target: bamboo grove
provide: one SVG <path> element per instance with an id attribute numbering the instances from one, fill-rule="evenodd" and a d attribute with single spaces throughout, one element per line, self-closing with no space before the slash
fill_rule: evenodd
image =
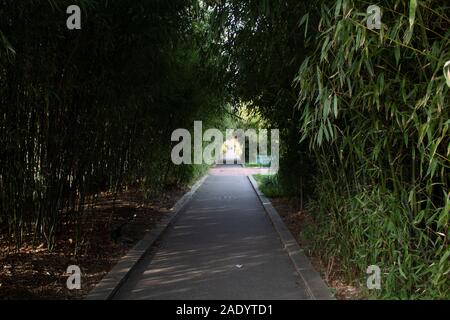
<path id="1" fill-rule="evenodd" d="M 449 297 L 450 248 L 449 244 L 450 120 L 449 89 L 446 85 L 442 70 L 446 61 L 450 60 L 450 8 L 440 1 L 385 1 L 379 4 L 383 7 L 383 28 L 378 31 L 368 30 L 357 9 L 359 2 L 338 1 L 331 6 L 325 4 L 321 9 L 321 24 L 316 51 L 303 62 L 295 82 L 300 90 L 297 107 L 302 108 L 302 133 L 314 152 L 321 177 L 317 184 L 318 203 L 312 204 L 320 217 L 323 234 L 320 243 L 328 255 L 341 254 L 345 264 L 354 264 L 361 270 L 371 264 L 379 265 L 385 273 L 384 286 L 386 293 L 394 292 L 402 298 L 411 295 Z M 328 239 L 332 234 L 335 240 L 332 245 Z"/>
<path id="2" fill-rule="evenodd" d="M 450 167 L 450 91 L 444 78 L 443 67 L 450 58 L 450 5 L 448 1 L 390 0 L 375 2 L 382 10 L 382 26 L 380 30 L 368 28 L 366 9 L 372 2 L 353 0 L 321 1 L 311 3 L 300 1 L 230 1 L 215 8 L 214 19 L 228 36 L 225 45 L 236 69 L 232 87 L 236 96 L 245 101 L 271 124 L 282 129 L 282 155 L 279 179 L 294 196 L 306 195 L 309 199 L 307 207 L 315 222 L 307 231 L 315 252 L 319 253 L 330 266 L 341 269 L 349 279 L 358 279 L 364 284 L 368 265 L 378 265 L 382 271 L 382 290 L 367 294 L 387 298 L 450 298 L 449 195 Z"/>
<path id="3" fill-rule="evenodd" d="M 206 126 L 219 128 L 227 123 L 227 106 L 245 106 L 248 112 L 262 118 L 268 126 L 280 129 L 280 170 L 277 178 L 291 197 L 304 199 L 314 222 L 305 230 L 315 252 L 350 280 L 365 284 L 367 266 L 378 265 L 382 271 L 382 290 L 367 293 L 380 298 L 450 298 L 450 248 L 449 244 L 450 180 L 450 92 L 442 73 L 445 62 L 450 60 L 450 5 L 447 0 L 381 0 L 376 2 L 357 0 L 217 0 L 201 1 L 132 0 L 28 1 L 0 0 L 0 231 L 19 247 L 24 237 L 45 238 L 50 249 L 65 220 L 77 224 L 88 216 L 84 209 L 100 191 L 109 190 L 115 192 L 128 185 L 137 184 L 149 192 L 192 181 L 203 168 L 191 166 L 173 166 L 170 161 L 170 134 L 176 128 L 190 128 L 195 120 L 203 120 Z M 67 30 L 65 8 L 76 1 L 83 9 L 83 29 L 76 32 Z M 376 3 L 382 10 L 382 29 L 368 29 L 366 7 Z"/>
<path id="4" fill-rule="evenodd" d="M 36 244 L 45 241 L 51 250 L 54 246 L 55 235 L 65 231 L 64 226 L 71 223 L 77 226 L 76 235 L 67 235 L 81 245 L 83 233 L 79 226 L 83 220 L 90 217 L 90 212 L 86 212 L 86 204 L 93 203 L 100 191 L 117 192 L 130 185 L 137 185 L 150 192 L 156 192 L 168 186 L 188 183 L 201 173 L 202 168 L 192 166 L 174 167 L 170 161 L 171 133 L 175 128 L 190 128 L 194 120 L 202 120 L 207 123 L 221 119 L 222 92 L 216 82 L 220 80 L 220 61 L 206 58 L 202 37 L 204 25 L 192 21 L 197 12 L 195 3 L 187 1 L 120 1 L 56 1 L 52 0 L 30 1 L 0 0 L 0 7 L 0 212 L 1 235 L 18 247 L 31 236 Z M 77 3 L 82 9 L 82 30 L 69 31 L 66 26 L 66 7 Z"/>

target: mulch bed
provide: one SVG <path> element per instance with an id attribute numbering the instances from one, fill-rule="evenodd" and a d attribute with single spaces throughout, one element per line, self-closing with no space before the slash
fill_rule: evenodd
<path id="1" fill-rule="evenodd" d="M 337 299 L 348 300 L 363 299 L 364 297 L 360 289 L 357 287 L 348 283 L 340 271 L 339 264 L 336 260 L 329 261 L 324 261 L 321 257 L 311 250 L 309 250 L 310 245 L 305 237 L 303 232 L 307 226 L 312 224 L 313 222 L 309 213 L 305 210 L 301 210 L 298 202 L 292 199 L 284 198 L 274 198 L 270 200 L 301 247 L 304 249 L 315 269 L 319 272 L 326 283 L 330 288 L 334 289 L 334 293 Z"/>
<path id="2" fill-rule="evenodd" d="M 84 298 L 103 277 L 108 273 L 121 257 L 149 231 L 150 231 L 184 193 L 186 190 L 176 189 L 149 200 L 145 200 L 143 193 L 137 190 L 124 191 L 114 198 L 112 194 L 106 193 L 101 194 L 95 206 L 89 211 L 81 229 L 83 233 L 83 241 L 78 254 L 74 255 L 75 248 L 74 233 L 73 227 L 68 226 L 58 234 L 54 250 L 49 251 L 44 243 L 33 248 L 30 241 L 24 243 L 20 250 L 10 247 L 5 238 L 0 235 L 0 300 L 35 299 L 59 300 Z M 80 290 L 67 290 L 66 283 L 69 275 L 65 273 L 69 265 L 76 265 L 80 267 L 82 273 Z M 120 238 L 113 239 L 113 230 L 120 230 Z"/>

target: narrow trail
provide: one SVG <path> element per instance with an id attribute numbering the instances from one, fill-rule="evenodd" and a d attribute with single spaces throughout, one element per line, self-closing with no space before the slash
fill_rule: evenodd
<path id="1" fill-rule="evenodd" d="M 127 281 L 115 295 L 114 299 L 302 299 L 310 299 L 300 277 L 296 272 L 275 231 L 246 175 L 248 170 L 235 166 L 219 166 L 212 170 L 193 198 L 162 238 L 160 246 L 153 255 L 147 257 L 140 262 Z"/>

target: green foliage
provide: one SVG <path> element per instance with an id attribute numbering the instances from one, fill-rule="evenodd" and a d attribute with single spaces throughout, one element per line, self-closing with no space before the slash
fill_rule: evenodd
<path id="1" fill-rule="evenodd" d="M 291 195 L 310 198 L 308 206 L 315 220 L 309 232 L 316 250 L 326 259 L 337 258 L 350 278 L 364 280 L 367 265 L 376 264 L 383 269 L 381 298 L 450 298 L 449 222 L 450 202 L 450 123 L 449 92 L 442 71 L 445 62 L 450 60 L 450 22 L 448 0 L 382 0 L 377 3 L 382 9 L 382 30 L 369 30 L 366 25 L 368 1 L 357 0 L 321 1 L 275 0 L 182 1 L 142 0 L 28 1 L 3 0 L 0 11 L 0 230 L 19 246 L 26 233 L 45 238 L 51 248 L 65 216 L 77 223 L 86 216 L 85 204 L 101 190 L 116 192 L 125 186 L 139 183 L 151 193 L 174 185 L 187 184 L 206 170 L 204 166 L 173 166 L 170 161 L 170 134 L 176 128 L 191 128 L 194 120 L 204 120 L 204 126 L 222 129 L 235 125 L 252 128 L 261 126 L 280 129 L 280 170 L 277 176 L 255 176 L 267 196 Z M 65 25 L 65 7 L 76 2 L 83 7 L 83 29 L 69 32 Z M 232 114 L 241 109 L 241 119 Z"/>
<path id="2" fill-rule="evenodd" d="M 314 52 L 305 59 L 295 80 L 300 92 L 297 106 L 302 112 L 301 138 L 309 144 L 315 156 L 318 175 L 316 182 L 316 199 L 311 205 L 318 223 L 316 242 L 327 258 L 338 255 L 351 272 L 361 275 L 369 264 L 379 264 L 384 273 L 382 289 L 378 296 L 386 298 L 450 298 L 449 219 L 449 188 L 450 146 L 449 123 L 450 113 L 448 91 L 442 71 L 445 61 L 450 60 L 450 18 L 443 1 L 382 1 L 377 4 L 383 8 L 382 30 L 368 30 L 363 19 L 366 1 L 338 1 L 323 1 L 321 8 L 320 32 L 310 35 L 318 40 L 314 42 Z"/>
<path id="3" fill-rule="evenodd" d="M 310 178 L 313 172 L 307 144 L 298 144 L 300 139 L 299 130 L 301 111 L 293 107 L 297 100 L 297 91 L 292 83 L 306 54 L 304 32 L 299 18 L 310 10 L 312 18 L 315 3 L 295 0 L 281 1 L 253 1 L 229 0 L 220 5 L 213 6 L 211 21 L 213 28 L 219 35 L 217 41 L 223 43 L 220 50 L 227 54 L 229 65 L 227 78 L 229 91 L 244 120 L 238 123 L 240 127 L 260 127 L 280 130 L 280 180 L 291 190 L 300 196 L 307 195 L 310 189 Z"/>
<path id="4" fill-rule="evenodd" d="M 286 192 L 284 191 L 283 187 L 280 183 L 277 175 L 265 174 L 257 174 L 253 175 L 253 176 L 256 181 L 257 181 L 259 189 L 264 193 L 264 195 L 270 198 L 277 198 L 286 196 Z"/>
<path id="5" fill-rule="evenodd" d="M 67 220 L 79 225 L 84 218 L 89 217 L 85 204 L 92 201 L 101 190 L 116 192 L 129 185 L 140 185 L 150 192 L 158 192 L 174 185 L 189 183 L 205 169 L 194 166 L 174 166 L 170 160 L 172 130 L 179 128 L 192 128 L 194 120 L 204 120 L 205 126 L 222 118 L 223 87 L 219 85 L 223 72 L 220 58 L 208 56 L 202 29 L 197 27 L 202 21 L 195 1 L 126 0 L 40 1 L 24 1 L 4 0 L 0 6 L 0 166 L 0 230 L 19 247 L 24 236 L 32 234 L 36 241 L 42 236 L 53 249 L 55 236 Z M 81 30 L 69 31 L 66 27 L 66 7 L 72 4 L 80 4 L 83 13 Z M 80 241 L 83 229 L 74 238 Z"/>
<path id="6" fill-rule="evenodd" d="M 300 1 L 249 1 L 229 0 L 214 8 L 215 24 L 230 60 L 229 88 L 238 102 L 259 114 L 268 125 L 281 130 L 279 181 L 286 190 L 293 190 L 296 196 L 310 196 L 309 207 L 316 220 L 309 233 L 317 251 L 326 259 L 338 258 L 350 278 L 364 280 L 367 266 L 377 263 L 383 269 L 382 290 L 375 295 L 382 298 L 450 298 L 449 220 L 450 146 L 449 89 L 446 85 L 442 70 L 445 62 L 450 60 L 450 22 L 448 1 L 414 0 L 386 0 L 375 3 L 382 8 L 382 30 L 369 30 L 366 25 L 368 1 L 353 0 L 304 2 Z"/>

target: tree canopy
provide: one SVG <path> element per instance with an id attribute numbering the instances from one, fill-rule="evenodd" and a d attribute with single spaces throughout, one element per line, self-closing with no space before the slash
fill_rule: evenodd
<path id="1" fill-rule="evenodd" d="M 448 298 L 450 266 L 449 229 L 450 195 L 450 125 L 449 90 L 442 69 L 450 58 L 450 8 L 447 0 L 382 0 L 377 3 L 382 13 L 380 30 L 367 27 L 367 0 L 320 0 L 316 1 L 280 0 L 132 0 L 25 1 L 1 0 L 0 14 L 0 229 L 18 248 L 27 235 L 46 240 L 50 249 L 66 218 L 76 223 L 85 218 L 84 205 L 105 189 L 116 192 L 130 185 L 137 185 L 150 193 L 158 192 L 172 185 L 183 185 L 195 180 L 207 167 L 203 165 L 176 166 L 170 161 L 171 133 L 178 128 L 192 129 L 195 120 L 202 120 L 205 127 L 225 128 L 236 123 L 239 112 L 281 131 L 281 165 L 277 178 L 292 197 L 307 196 L 307 208 L 315 220 L 310 232 L 314 249 L 327 260 L 335 260 L 349 279 L 360 276 L 370 264 L 378 264 L 386 275 L 383 287 L 376 295 L 385 298 Z M 66 26 L 66 7 L 75 3 L 82 8 L 82 30 L 68 30 Z"/>

